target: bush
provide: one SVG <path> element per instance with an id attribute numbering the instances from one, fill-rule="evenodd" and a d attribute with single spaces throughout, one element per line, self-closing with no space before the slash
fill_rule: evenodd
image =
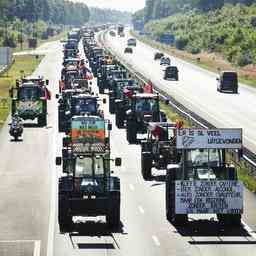
<path id="1" fill-rule="evenodd" d="M 14 36 L 10 36 L 6 38 L 3 40 L 3 46 L 6 47 L 16 48 L 17 46 Z"/>
<path id="2" fill-rule="evenodd" d="M 239 52 L 238 56 L 237 57 L 237 62 L 236 60 L 237 65 L 242 67 L 253 63 L 253 60 L 251 55 L 249 54 L 251 53 L 245 52 Z"/>
<path id="3" fill-rule="evenodd" d="M 176 48 L 180 50 L 184 50 L 188 43 L 188 38 L 184 37 L 178 37 L 177 39 L 176 37 L 175 46 Z"/>
<path id="4" fill-rule="evenodd" d="M 191 46 L 187 48 L 188 51 L 193 54 L 198 54 L 202 51 L 201 50 L 199 47 L 195 46 Z"/>

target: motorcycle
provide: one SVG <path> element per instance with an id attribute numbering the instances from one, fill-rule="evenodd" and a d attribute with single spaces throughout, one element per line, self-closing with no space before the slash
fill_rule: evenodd
<path id="1" fill-rule="evenodd" d="M 8 125 L 10 126 L 9 133 L 13 138 L 14 136 L 14 140 L 17 141 L 18 141 L 19 137 L 21 137 L 23 132 L 23 124 L 21 123 L 22 122 L 16 119 L 13 119 L 11 123 Z"/>

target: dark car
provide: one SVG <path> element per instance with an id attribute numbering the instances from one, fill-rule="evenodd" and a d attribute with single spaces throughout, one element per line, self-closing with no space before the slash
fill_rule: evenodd
<path id="1" fill-rule="evenodd" d="M 124 53 L 128 53 L 132 54 L 133 52 L 133 48 L 129 47 L 126 47 L 124 51 Z"/>
<path id="2" fill-rule="evenodd" d="M 154 56 L 154 60 L 158 60 L 162 58 L 163 56 L 164 58 L 164 54 L 160 52 L 156 52 Z"/>
<path id="3" fill-rule="evenodd" d="M 217 91 L 222 92 L 229 92 L 238 93 L 238 77 L 237 72 L 231 71 L 222 71 L 219 78 L 217 78 L 218 83 L 217 86 Z"/>
<path id="4" fill-rule="evenodd" d="M 168 66 L 164 71 L 164 79 L 167 80 L 174 80 L 178 81 L 179 77 L 178 79 L 178 74 L 179 72 L 177 67 L 175 66 Z"/>

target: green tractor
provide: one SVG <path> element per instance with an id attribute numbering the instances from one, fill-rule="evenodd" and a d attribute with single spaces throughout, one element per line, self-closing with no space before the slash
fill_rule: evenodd
<path id="1" fill-rule="evenodd" d="M 158 170 L 166 170 L 169 164 L 175 164 L 179 163 L 180 157 L 176 148 L 176 142 L 175 138 L 176 130 L 176 124 L 174 123 L 162 122 L 164 123 L 156 123 L 150 122 L 148 125 L 148 130 L 146 139 L 141 141 L 141 171 L 142 175 L 145 180 L 150 180 L 152 177 L 152 169 L 153 167 Z"/>
<path id="2" fill-rule="evenodd" d="M 215 214 L 221 225 L 233 227 L 241 225 L 241 215 L 243 211 L 243 185 L 238 179 L 237 171 L 231 162 L 230 164 L 227 159 L 227 149 L 232 149 L 239 152 L 239 157 L 242 157 L 242 129 L 217 129 L 213 130 L 199 129 L 177 129 L 176 146 L 182 155 L 179 164 L 171 164 L 167 166 L 166 183 L 166 215 L 168 220 L 173 223 L 180 226 L 186 225 L 188 221 L 188 214 Z"/>
<path id="3" fill-rule="evenodd" d="M 147 93 L 140 93 L 132 96 L 130 100 L 131 100 L 130 108 L 126 112 L 126 131 L 127 141 L 131 144 L 137 143 L 137 133 L 143 134 L 147 133 L 147 127 L 149 122 L 167 122 L 166 115 L 160 109 L 159 101 L 160 101 L 159 95 L 155 94 Z"/>
<path id="4" fill-rule="evenodd" d="M 9 93 L 11 100 L 11 110 L 12 116 L 17 113 L 19 117 L 24 120 L 32 120 L 37 119 L 38 125 L 39 126 L 43 127 L 47 125 L 47 102 L 50 98 L 50 93 L 45 85 L 48 85 L 48 80 L 44 81 L 40 79 L 36 80 L 37 79 L 24 79 L 21 81 L 16 81 L 16 86 L 10 89 Z"/>
<path id="5" fill-rule="evenodd" d="M 60 230 L 62 233 L 71 231 L 73 226 L 73 216 L 93 217 L 105 215 L 107 223 L 111 229 L 115 229 L 119 228 L 120 222 L 120 179 L 111 175 L 111 170 L 110 163 L 112 160 L 110 157 L 110 149 L 109 136 L 111 128 L 111 124 L 107 121 L 100 117 L 94 116 L 77 116 L 72 118 L 72 126 L 71 137 L 63 139 L 63 146 L 62 157 L 56 157 L 56 164 L 60 166 L 63 162 L 63 171 L 66 175 L 59 179 L 59 195 L 58 206 L 59 210 L 58 217 Z M 114 161 L 116 166 L 121 166 L 121 159 L 117 157 Z"/>

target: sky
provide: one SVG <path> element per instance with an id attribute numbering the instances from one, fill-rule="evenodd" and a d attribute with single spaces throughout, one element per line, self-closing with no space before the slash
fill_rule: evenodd
<path id="1" fill-rule="evenodd" d="M 134 12 L 145 7 L 145 0 L 72 0 L 75 2 L 83 2 L 89 6 L 104 8 L 108 8 L 120 10 L 125 11 L 129 11 Z"/>

